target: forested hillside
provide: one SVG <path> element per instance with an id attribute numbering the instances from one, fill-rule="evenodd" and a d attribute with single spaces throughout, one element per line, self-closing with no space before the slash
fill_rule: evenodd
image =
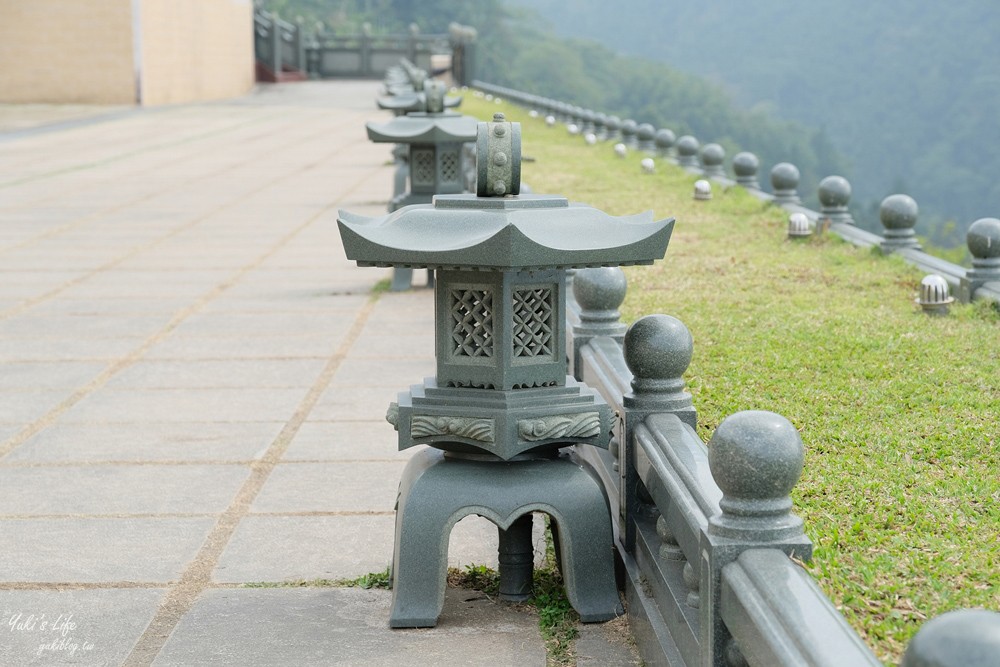
<path id="1" fill-rule="evenodd" d="M 556 34 L 594 39 L 619 52 L 646 57 L 704 77 L 724 87 L 743 108 L 760 110 L 819 129 L 849 162 L 848 174 L 859 202 L 877 203 L 883 196 L 901 190 L 918 200 L 925 221 L 939 224 L 950 218 L 959 223 L 950 240 L 964 240 L 964 230 L 975 218 L 1000 215 L 1000 61 L 995 37 L 1000 31 L 1000 4 L 981 0 L 957 0 L 945 3 L 928 0 L 813 0 L 809 2 L 718 0 L 694 3 L 653 0 L 620 0 L 611 11 L 608 2 L 595 0 L 511 0 L 543 14 Z"/>

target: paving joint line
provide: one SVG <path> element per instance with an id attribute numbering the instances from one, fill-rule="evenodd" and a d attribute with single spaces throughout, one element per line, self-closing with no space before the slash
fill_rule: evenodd
<path id="1" fill-rule="evenodd" d="M 262 458 L 251 466 L 251 475 L 238 492 L 233 502 L 216 523 L 199 552 L 182 575 L 179 583 L 171 587 L 152 620 L 133 648 L 124 664 L 128 667 L 151 664 L 160 652 L 181 618 L 191 609 L 201 593 L 210 586 L 212 572 L 241 520 L 249 514 L 251 504 L 262 489 L 266 481 L 335 374 L 351 347 L 360 335 L 378 299 L 377 294 L 365 303 L 338 349 L 333 355 L 296 412 L 269 447 Z"/>
<path id="2" fill-rule="evenodd" d="M 204 174 L 186 180 L 181 183 L 111 206 L 93 212 L 10 246 L 0 248 L 0 256 L 61 235 L 102 216 L 113 214 L 127 208 L 186 186 L 205 178 Z M 144 174 L 199 156 L 197 151 L 135 173 L 133 177 Z M 14 207 L 4 207 L 2 212 L 7 213 L 21 209 L 41 206 L 59 197 L 53 197 Z M 238 124 L 234 127 L 224 129 L 222 133 L 247 125 L 266 121 L 267 117 Z M 220 174 L 243 165 L 239 161 L 218 170 L 214 174 Z M 252 139 L 271 137 L 273 132 L 263 132 Z"/>
<path id="3" fill-rule="evenodd" d="M 194 228 L 214 215 L 243 200 L 246 196 L 261 191 L 259 186 L 236 196 L 161 236 L 144 244 L 134 247 L 123 255 L 65 283 L 60 286 L 34 298 L 25 300 L 16 306 L 0 312 L 0 320 L 16 316 L 48 300 L 73 287 L 80 285 L 95 276 L 109 271 L 140 254 L 149 250 L 184 232 Z M 309 170 L 326 161 L 350 147 L 350 144 L 340 147 L 316 162 L 310 163 L 294 171 L 285 174 L 268 182 L 265 188 L 270 188 L 305 171 Z M 330 208 L 326 207 L 309 219 L 316 217 Z"/>
<path id="4" fill-rule="evenodd" d="M 87 384 L 77 390 L 57 406 L 0 445 L 0 462 L 18 446 L 51 424 L 59 417 L 88 395 L 105 384 L 119 372 L 132 365 L 148 352 L 152 347 L 164 339 L 186 319 L 201 310 L 220 295 L 233 286 L 247 274 L 265 262 L 304 230 L 314 224 L 316 220 L 328 210 L 338 204 L 339 200 L 316 213 L 281 239 L 270 249 L 248 265 L 239 270 L 231 277 L 176 314 L 161 330 L 149 337 L 138 347 L 123 357 L 118 358 Z M 350 193 L 371 176 L 372 172 L 367 172 L 346 191 Z"/>
<path id="5" fill-rule="evenodd" d="M 70 166 L 13 180 L 0 182 L 0 189 L 17 186 L 26 183 L 60 175 L 67 173 L 71 173 L 109 164 L 134 156 L 166 148 L 183 145 L 201 139 L 215 135 L 217 130 L 213 129 L 176 140 L 154 144 L 121 153 L 102 159 Z M 267 115 L 260 119 L 254 119 L 232 126 L 231 129 L 256 122 L 263 122 L 269 118 L 277 117 L 282 114 L 279 112 Z"/>

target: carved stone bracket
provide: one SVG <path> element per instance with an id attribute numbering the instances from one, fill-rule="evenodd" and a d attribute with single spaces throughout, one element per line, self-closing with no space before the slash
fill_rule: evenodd
<path id="1" fill-rule="evenodd" d="M 598 411 L 578 414 L 566 415 L 558 415 L 529 419 L 522 419 L 518 421 L 518 435 L 522 440 L 532 442 L 562 438 L 585 438 L 597 436 L 601 431 L 601 420 Z"/>
<path id="2" fill-rule="evenodd" d="M 493 443 L 495 440 L 493 420 L 484 418 L 445 416 L 412 415 L 411 420 L 410 436 L 415 439 L 436 436 L 454 436 L 485 443 Z"/>

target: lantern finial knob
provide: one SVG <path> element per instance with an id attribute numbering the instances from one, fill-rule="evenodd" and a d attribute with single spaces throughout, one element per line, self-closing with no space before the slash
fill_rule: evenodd
<path id="1" fill-rule="evenodd" d="M 521 123 L 506 121 L 504 114 L 498 112 L 494 114 L 492 122 L 479 123 L 477 130 L 477 197 L 499 197 L 519 194 L 520 187 L 521 139 Z"/>

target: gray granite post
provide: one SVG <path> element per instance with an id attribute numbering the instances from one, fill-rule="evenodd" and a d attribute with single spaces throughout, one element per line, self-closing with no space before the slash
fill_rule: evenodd
<path id="1" fill-rule="evenodd" d="M 770 177 L 775 203 L 779 205 L 788 204 L 800 204 L 801 200 L 797 193 L 797 189 L 800 179 L 799 169 L 790 163 L 783 162 L 775 165 L 770 172 Z"/>
<path id="2" fill-rule="evenodd" d="M 919 209 L 916 202 L 909 196 L 901 194 L 887 196 L 881 203 L 879 213 L 880 219 L 884 228 L 883 239 L 880 246 L 883 253 L 888 254 L 901 249 L 907 248 L 922 249 L 914 230 L 917 221 Z"/>
<path id="3" fill-rule="evenodd" d="M 723 567 L 734 561 L 745 551 L 759 548 L 776 549 L 803 560 L 810 560 L 813 546 L 804 532 L 802 520 L 792 513 L 792 502 L 789 494 L 801 475 L 804 459 L 803 443 L 795 427 L 781 415 L 764 411 L 746 411 L 731 415 L 718 426 L 708 445 L 708 459 L 712 476 L 723 494 L 719 504 L 721 513 L 711 517 L 701 549 L 701 560 L 693 565 L 700 576 L 701 644 L 706 665 L 726 665 L 725 654 L 738 651 L 721 617 L 721 574 Z"/>
<path id="4" fill-rule="evenodd" d="M 974 222 L 970 227 L 967 233 L 967 245 L 972 256 L 972 267 L 961 280 L 959 288 L 959 299 L 966 303 L 971 302 L 977 289 L 988 283 L 996 283 L 1000 289 L 1000 219 L 994 218 L 983 218 Z"/>

